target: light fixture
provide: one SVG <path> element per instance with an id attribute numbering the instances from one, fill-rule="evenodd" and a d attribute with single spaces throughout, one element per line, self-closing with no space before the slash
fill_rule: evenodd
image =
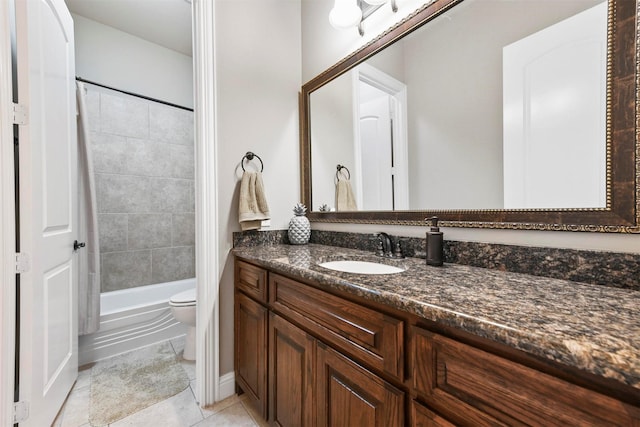
<path id="1" fill-rule="evenodd" d="M 364 5 L 362 0 L 358 0 L 359 5 L 363 11 L 363 20 L 378 9 L 381 6 L 388 2 L 390 3 L 393 12 L 396 13 L 398 9 L 396 2 L 396 0 L 364 0 Z"/>
<path id="2" fill-rule="evenodd" d="M 396 0 L 335 0 L 334 6 L 330 12 L 329 17 L 329 21 L 334 28 L 342 29 L 346 29 L 357 26 L 360 35 L 363 36 L 364 32 L 362 25 L 363 21 L 384 4 L 390 1 L 392 10 L 395 13 L 398 9 L 396 4 Z"/>
<path id="3" fill-rule="evenodd" d="M 332 26 L 339 29 L 347 29 L 355 26 L 359 24 L 362 18 L 362 10 L 358 5 L 356 0 L 335 0 L 334 6 L 329 15 L 329 20 Z"/>

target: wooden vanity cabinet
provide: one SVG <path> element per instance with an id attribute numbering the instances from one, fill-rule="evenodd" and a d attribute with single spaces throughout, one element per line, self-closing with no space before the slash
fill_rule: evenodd
<path id="1" fill-rule="evenodd" d="M 609 426 L 640 427 L 640 406 L 620 394 L 621 388 L 605 389 L 627 402 L 587 389 L 589 380 L 573 369 L 538 362 L 507 347 L 427 322 L 412 315 L 378 304 L 362 301 L 349 295 L 326 291 L 236 259 L 235 314 L 235 369 L 237 385 L 249 395 L 249 400 L 272 425 L 291 427 L 304 426 L 408 426 L 419 427 L 485 426 Z"/>
<path id="2" fill-rule="evenodd" d="M 235 285 L 235 372 L 238 386 L 249 395 L 249 400 L 263 417 L 273 425 L 290 427 L 303 426 L 370 426 L 399 427 L 405 425 L 404 392 L 359 364 L 364 363 L 392 376 L 401 377 L 403 370 L 403 322 L 399 320 L 287 278 L 237 260 Z M 260 289 L 267 289 L 271 297 L 266 305 L 260 300 L 264 294 Z"/>

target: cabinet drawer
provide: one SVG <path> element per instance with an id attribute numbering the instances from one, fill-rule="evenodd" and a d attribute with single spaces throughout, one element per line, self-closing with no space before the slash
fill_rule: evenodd
<path id="1" fill-rule="evenodd" d="M 274 310 L 281 313 L 327 342 L 366 365 L 402 380 L 403 370 L 403 322 L 395 318 L 287 278 L 274 274 L 270 274 L 270 302 Z"/>
<path id="2" fill-rule="evenodd" d="M 638 409 L 608 397 L 497 356 L 416 327 L 412 329 L 412 347 L 414 372 L 413 383 L 416 390 L 430 406 L 461 425 L 519 425 L 542 426 L 592 425 L 623 426 L 637 425 Z"/>
<path id="3" fill-rule="evenodd" d="M 267 271 L 261 268 L 242 261 L 236 260 L 235 267 L 235 284 L 237 289 L 242 291 L 253 298 L 261 302 L 266 303 L 267 301 Z"/>

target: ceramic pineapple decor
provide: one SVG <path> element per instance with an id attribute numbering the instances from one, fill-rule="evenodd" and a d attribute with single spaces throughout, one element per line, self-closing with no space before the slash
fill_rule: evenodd
<path id="1" fill-rule="evenodd" d="M 310 223 L 306 216 L 306 205 L 297 202 L 293 209 L 295 215 L 289 222 L 288 236 L 291 244 L 298 245 L 307 244 L 309 241 L 311 232 Z"/>

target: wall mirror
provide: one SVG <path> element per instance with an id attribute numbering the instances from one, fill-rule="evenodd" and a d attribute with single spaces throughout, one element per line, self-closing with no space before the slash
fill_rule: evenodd
<path id="1" fill-rule="evenodd" d="M 314 221 L 422 225 L 425 217 L 438 215 L 443 226 L 617 232 L 640 232 L 638 159 L 640 150 L 636 128 L 638 105 L 636 100 L 638 45 L 636 0 L 569 0 L 550 4 L 544 0 L 434 0 L 350 56 L 303 85 L 301 95 L 301 129 L 302 197 Z"/>

